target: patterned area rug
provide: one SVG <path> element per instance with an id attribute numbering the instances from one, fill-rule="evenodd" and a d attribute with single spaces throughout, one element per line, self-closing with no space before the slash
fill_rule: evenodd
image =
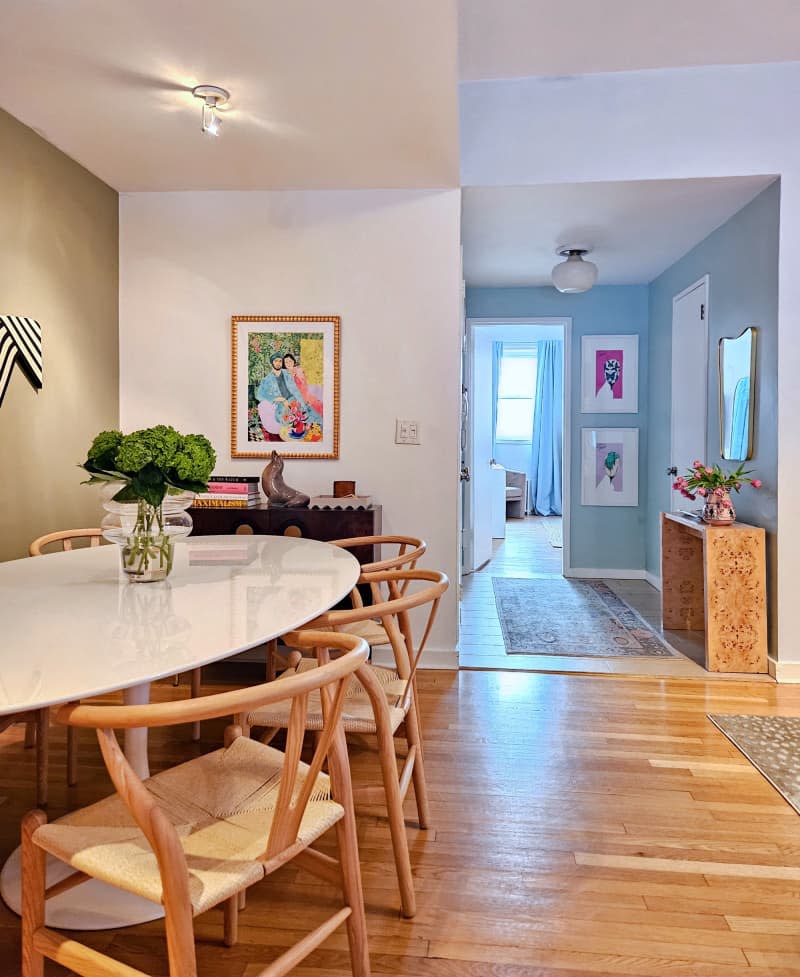
<path id="1" fill-rule="evenodd" d="M 542 526 L 549 543 L 553 548 L 563 548 L 563 521 L 561 517 L 554 516 L 542 517 Z"/>
<path id="2" fill-rule="evenodd" d="M 651 627 L 601 580 L 570 580 L 563 578 L 526 579 L 494 577 L 493 582 L 496 604 L 507 654 L 531 654 L 578 657 L 627 657 L 631 656 L 672 657 L 677 655 Z"/>
<path id="3" fill-rule="evenodd" d="M 736 715 L 714 715 L 707 716 L 733 744 L 776 789 L 800 815 L 800 717 L 788 717 Z"/>

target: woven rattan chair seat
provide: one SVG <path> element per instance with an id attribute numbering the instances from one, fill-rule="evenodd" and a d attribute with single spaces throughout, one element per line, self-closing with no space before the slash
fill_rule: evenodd
<path id="1" fill-rule="evenodd" d="M 379 622 L 370 619 L 341 625 L 338 629 L 343 633 L 351 634 L 364 639 L 370 647 L 381 645 L 390 645 L 390 640 L 383 626 Z"/>
<path id="2" fill-rule="evenodd" d="M 263 856 L 280 785 L 284 755 L 279 751 L 242 736 L 231 745 L 153 776 L 144 783 L 178 831 L 188 865 L 190 896 L 195 915 L 202 912 L 265 876 Z M 162 900 L 162 886 L 155 854 L 117 794 L 41 827 L 35 833 L 35 843 L 80 871 L 160 904 Z M 320 774 L 300 827 L 299 837 L 307 847 L 343 816 L 343 808 L 331 799 L 328 775 Z M 308 765 L 300 763 L 295 795 L 300 789 Z"/>
<path id="3" fill-rule="evenodd" d="M 342 723 L 346 732 L 376 734 L 376 724 L 372 705 L 356 674 L 350 680 L 344 701 Z M 395 705 L 405 692 L 406 684 L 393 669 L 364 665 L 374 674 L 385 691 L 389 707 L 391 731 L 396 731 L 405 718 L 405 711 Z M 251 713 L 246 720 L 249 726 L 285 727 L 288 723 L 291 704 L 289 700 L 275 703 Z M 309 695 L 308 712 L 304 728 L 312 731 L 322 729 L 322 711 L 319 693 Z M 290 668 L 283 672 L 277 681 L 295 674 L 296 670 L 302 672 L 317 666 L 315 660 L 304 658 L 296 669 Z"/>

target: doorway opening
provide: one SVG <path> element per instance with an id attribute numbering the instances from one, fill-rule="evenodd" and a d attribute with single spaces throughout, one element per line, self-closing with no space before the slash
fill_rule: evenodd
<path id="1" fill-rule="evenodd" d="M 561 575 L 568 567 L 569 498 L 563 487 L 569 485 L 569 376 L 564 364 L 570 362 L 570 318 L 528 318 L 524 319 L 468 319 L 466 326 L 464 374 L 468 406 L 465 419 L 464 464 L 470 476 L 465 483 L 462 532 L 462 567 L 467 587 L 469 576 L 491 567 L 492 574 L 515 576 L 538 572 Z"/>

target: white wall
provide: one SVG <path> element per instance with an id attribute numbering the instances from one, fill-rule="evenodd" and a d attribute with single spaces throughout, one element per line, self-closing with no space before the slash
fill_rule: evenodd
<path id="1" fill-rule="evenodd" d="M 791 663 L 785 674 L 798 674 L 795 663 L 800 662 L 800 605 L 795 596 L 800 579 L 800 524 L 795 515 L 795 486 L 800 476 L 800 442 L 795 421 L 800 414 L 800 331 L 800 280 L 795 271 L 800 248 L 800 131 L 793 122 L 800 99 L 800 63 L 779 64 L 613 73 L 563 78 L 470 83 L 461 85 L 462 185 L 511 185 L 771 174 L 782 177 L 779 280 L 778 455 L 778 511 L 780 531 L 777 578 L 778 610 L 778 655 L 780 663 Z M 545 144 L 559 147 L 556 153 L 541 152 Z M 595 259 L 603 265 L 599 249 Z"/>
<path id="2" fill-rule="evenodd" d="M 205 192 L 122 194 L 120 201 L 120 415 L 123 431 L 159 422 L 208 435 L 218 452 L 217 471 L 257 475 L 265 462 L 230 459 L 230 318 L 232 314 L 337 314 L 341 316 L 341 453 L 338 461 L 287 461 L 287 482 L 311 494 L 330 492 L 334 478 L 355 479 L 360 492 L 373 494 L 383 506 L 383 531 L 424 536 L 430 544 L 426 564 L 445 570 L 453 581 L 431 639 L 429 664 L 454 663 L 457 625 L 459 363 L 461 322 L 459 230 L 460 190 L 443 191 Z M 394 427 L 396 417 L 419 420 L 422 446 L 395 446 Z"/>

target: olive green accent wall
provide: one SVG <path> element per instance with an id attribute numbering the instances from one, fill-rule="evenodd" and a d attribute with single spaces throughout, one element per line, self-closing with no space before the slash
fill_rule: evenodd
<path id="1" fill-rule="evenodd" d="M 0 560 L 26 556 L 29 542 L 38 535 L 57 529 L 97 525 L 99 520 L 97 491 L 82 485 L 78 468 L 91 438 L 98 430 L 118 425 L 118 194 L 25 125 L 0 110 L 0 314 L 25 315 L 40 321 L 43 331 L 43 389 L 37 392 L 16 365 L 0 413 Z"/>

